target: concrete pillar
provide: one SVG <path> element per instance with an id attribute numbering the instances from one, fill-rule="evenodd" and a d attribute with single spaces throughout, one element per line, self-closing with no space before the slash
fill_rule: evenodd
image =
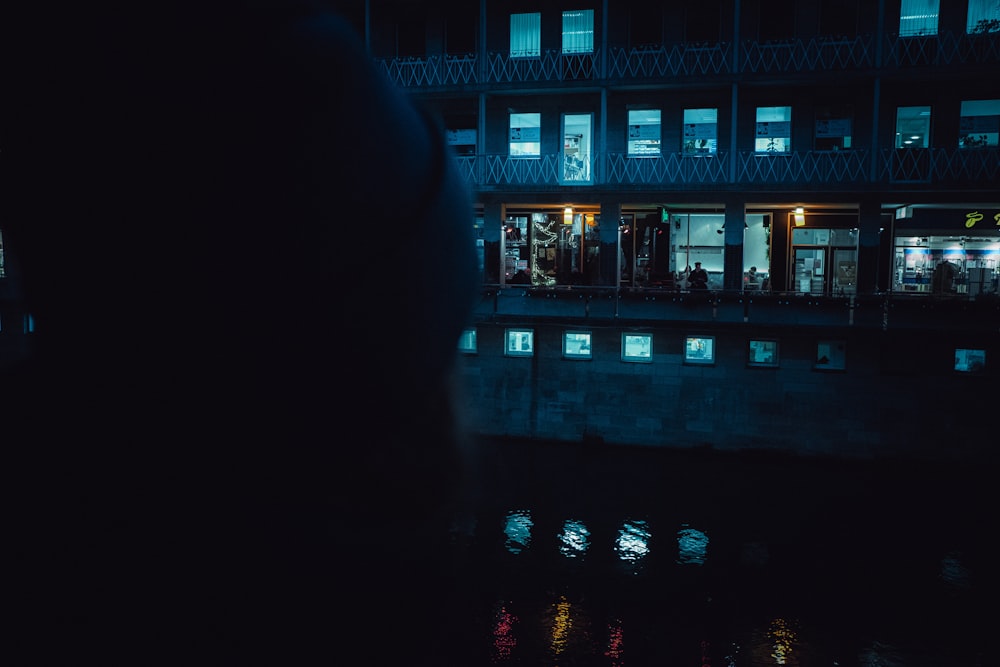
<path id="1" fill-rule="evenodd" d="M 484 228 L 483 232 L 484 252 L 484 284 L 500 284 L 502 277 L 502 253 L 501 234 L 505 215 L 505 208 L 502 203 L 494 202 L 487 202 L 484 206 Z"/>
<path id="2" fill-rule="evenodd" d="M 880 201 L 873 199 L 865 199 L 860 204 L 859 214 L 858 281 L 858 294 L 870 294 L 876 290 L 878 284 L 887 285 L 888 274 L 891 270 L 890 255 L 883 257 L 879 251 L 883 240 L 881 235 L 888 234 L 889 230 L 879 233 L 883 222 Z"/>
<path id="3" fill-rule="evenodd" d="M 617 286 L 619 273 L 619 223 L 621 216 L 621 205 L 619 201 L 601 203 L 600 224 L 600 245 L 599 254 L 600 262 L 599 285 L 606 286 Z"/>
<path id="4" fill-rule="evenodd" d="M 743 263 L 743 246 L 746 226 L 744 201 L 726 201 L 724 219 L 724 245 L 724 269 L 723 286 L 726 291 L 742 289 Z"/>

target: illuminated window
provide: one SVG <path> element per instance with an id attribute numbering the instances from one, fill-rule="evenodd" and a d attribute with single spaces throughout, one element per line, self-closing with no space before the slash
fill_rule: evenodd
<path id="1" fill-rule="evenodd" d="M 778 107 L 758 107 L 756 111 L 756 130 L 755 151 L 759 153 L 782 154 L 791 152 L 791 107 L 786 106 Z"/>
<path id="2" fill-rule="evenodd" d="M 710 365 L 715 364 L 715 340 L 713 336 L 687 336 L 685 344 L 684 361 L 689 364 Z"/>
<path id="3" fill-rule="evenodd" d="M 511 113 L 509 117 L 509 156 L 514 157 L 530 157 L 535 158 L 540 157 L 540 113 Z"/>
<path id="4" fill-rule="evenodd" d="M 927 148 L 929 144 L 929 136 L 931 113 L 931 106 L 916 106 L 914 107 L 897 107 L 897 114 L 895 144 L 895 148 Z"/>
<path id="5" fill-rule="evenodd" d="M 718 113 L 716 108 L 702 108 L 700 109 L 684 109 L 683 116 L 683 139 L 682 152 L 686 155 L 714 155 L 717 151 L 717 125 Z"/>
<path id="6" fill-rule="evenodd" d="M 818 342 L 817 347 L 814 369 L 819 370 L 844 370 L 846 367 L 846 343 L 843 341 L 836 341 L 824 340 Z"/>
<path id="7" fill-rule="evenodd" d="M 1000 4 L 994 0 L 968 0 L 967 23 L 967 34 L 980 34 L 1000 31 Z"/>
<path id="8" fill-rule="evenodd" d="M 661 110 L 628 110 L 628 127 L 627 150 L 629 157 L 658 157 L 661 153 Z"/>
<path id="9" fill-rule="evenodd" d="M 539 57 L 541 36 L 540 23 L 540 13 L 511 14 L 510 27 L 510 56 L 514 58 L 531 57 Z"/>
<path id="10" fill-rule="evenodd" d="M 566 331 L 563 336 L 563 357 L 573 359 L 588 359 L 592 358 L 592 336 L 591 332 L 576 331 Z"/>
<path id="11" fill-rule="evenodd" d="M 939 0 L 901 0 L 899 28 L 899 36 L 905 36 L 937 35 L 938 29 Z"/>
<path id="12" fill-rule="evenodd" d="M 748 365 L 758 367 L 778 367 L 778 342 L 774 340 L 750 340 L 748 350 Z"/>
<path id="13" fill-rule="evenodd" d="M 966 373 L 979 373 L 985 370 L 986 357 L 985 350 L 977 349 L 962 349 L 960 348 L 955 350 L 955 362 L 954 367 L 955 371 Z"/>
<path id="14" fill-rule="evenodd" d="M 651 334 L 636 334 L 622 333 L 622 361 L 633 362 L 651 362 Z"/>
<path id="15" fill-rule="evenodd" d="M 594 49 L 593 9 L 564 11 L 562 15 L 562 53 L 566 54 L 583 53 L 591 53 Z"/>
<path id="16" fill-rule="evenodd" d="M 533 330 L 527 329 L 506 329 L 505 352 L 506 356 L 527 356 L 529 357 L 533 355 Z"/>
<path id="17" fill-rule="evenodd" d="M 961 106 L 959 125 L 959 148 L 977 148 L 998 146 L 1000 138 L 1000 100 L 972 100 L 962 101 Z"/>
<path id="18" fill-rule="evenodd" d="M 460 337 L 458 346 L 460 351 L 467 354 L 475 354 L 477 351 L 477 331 L 474 329 L 468 329 L 463 331 Z"/>

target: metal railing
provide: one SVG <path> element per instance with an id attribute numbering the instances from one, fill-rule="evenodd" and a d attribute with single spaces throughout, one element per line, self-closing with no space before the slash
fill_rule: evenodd
<path id="1" fill-rule="evenodd" d="M 704 77 L 747 74 L 779 74 L 814 72 L 838 72 L 876 68 L 891 69 L 927 66 L 946 66 L 1000 63 L 1000 33 L 971 34 L 944 32 L 937 35 L 915 37 L 892 35 L 884 37 L 881 62 L 876 62 L 875 37 L 868 35 L 849 37 L 816 37 L 768 42 L 746 41 L 736 45 L 729 43 L 677 43 L 629 48 L 618 46 L 607 47 L 607 68 L 603 70 L 604 53 L 599 48 L 589 53 L 564 54 L 559 50 L 544 50 L 536 57 L 514 57 L 505 52 L 488 52 L 481 63 L 478 54 L 438 55 L 398 58 L 376 58 L 375 63 L 395 82 L 404 88 L 446 87 L 506 84 L 537 84 L 584 81 L 605 85 L 673 79 L 679 77 Z"/>
<path id="2" fill-rule="evenodd" d="M 800 151 L 783 154 L 760 153 L 751 151 L 738 152 L 733 156 L 725 152 L 709 155 L 667 154 L 657 157 L 632 157 L 619 152 L 599 153 L 593 156 L 590 181 L 572 184 L 648 186 L 660 189 L 693 185 L 704 186 L 763 184 L 799 185 L 856 185 L 869 183 L 874 165 L 875 183 L 884 185 L 892 183 L 988 185 L 1000 182 L 1000 147 L 977 148 L 885 149 L 875 152 L 863 150 L 823 151 Z M 559 154 L 544 154 L 537 158 L 512 157 L 505 155 L 492 154 L 479 156 L 461 156 L 457 158 L 461 172 L 469 185 L 480 187 L 501 186 L 543 187 L 564 184 L 559 178 L 563 160 Z M 730 163 L 735 160 L 734 177 L 730 176 Z"/>

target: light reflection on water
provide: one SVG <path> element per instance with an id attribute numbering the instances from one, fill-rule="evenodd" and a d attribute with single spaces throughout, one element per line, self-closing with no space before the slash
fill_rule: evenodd
<path id="1" fill-rule="evenodd" d="M 526 560 L 527 570 L 518 570 L 518 592 L 494 599 L 490 627 L 491 663 L 499 665 L 598 665 L 612 667 L 653 664 L 740 667 L 836 665 L 866 667 L 950 667 L 952 658 L 928 659 L 931 649 L 920 646 L 920 636 L 913 636 L 914 647 L 903 648 L 883 639 L 864 639 L 877 612 L 866 616 L 858 590 L 883 576 L 879 544 L 867 544 L 846 580 L 848 590 L 842 600 L 799 598 L 797 587 L 821 584 L 829 572 L 814 569 L 817 562 L 828 568 L 837 566 L 830 554 L 811 555 L 800 562 L 788 559 L 787 535 L 767 540 L 756 534 L 744 541 L 732 543 L 724 556 L 710 550 L 709 532 L 682 521 L 672 527 L 644 519 L 598 519 L 558 518 L 522 508 L 506 511 L 503 520 L 504 549 L 521 560 L 527 550 L 556 552 L 563 558 Z M 927 568 L 926 592 L 952 592 L 952 598 L 972 592 L 972 574 L 966 554 L 958 548 L 940 551 L 939 569 Z M 704 571 L 738 572 L 739 576 L 705 584 Z M 676 552 L 652 539 L 656 531 L 676 535 Z M 539 526 L 560 526 L 553 539 L 539 541 L 533 534 Z M 852 620 L 850 605 L 859 605 L 855 636 L 839 636 Z M 843 554 L 861 539 L 844 537 Z M 768 554 L 786 554 L 777 569 Z M 609 556 L 584 562 L 583 557 L 592 552 Z M 790 614 L 769 614 L 774 607 L 787 607 Z M 632 604 L 623 591 L 638 591 Z M 630 582 L 638 583 L 638 588 L 624 588 Z M 957 664 L 987 664 L 973 660 Z M 568 566 L 560 574 L 559 562 Z"/>
<path id="2" fill-rule="evenodd" d="M 584 523 L 578 520 L 568 520 L 564 523 L 562 532 L 559 536 L 560 546 L 560 553 L 567 558 L 577 558 L 585 555 L 590 546 L 590 532 Z"/>
<path id="3" fill-rule="evenodd" d="M 623 481 L 601 488 L 598 474 L 575 459 L 553 456 L 553 469 L 571 462 L 588 475 L 584 484 L 570 474 L 547 476 L 534 495 L 523 487 L 495 489 L 498 498 L 476 524 L 476 595 L 454 611 L 458 619 L 481 616 L 473 632 L 494 665 L 558 667 L 689 667 L 980 667 L 1000 663 L 992 646 L 992 626 L 976 611 L 995 602 L 990 550 L 979 533 L 987 522 L 974 502 L 952 507 L 957 489 L 921 483 L 893 486 L 884 474 L 848 476 L 836 467 L 806 476 L 798 467 L 776 465 L 763 473 L 741 462 L 724 469 L 685 466 L 649 468 L 644 490 Z M 586 463 L 604 473 L 604 460 Z"/>

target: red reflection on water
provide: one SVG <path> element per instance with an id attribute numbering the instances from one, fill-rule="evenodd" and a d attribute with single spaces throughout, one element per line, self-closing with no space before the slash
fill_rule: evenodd
<path id="1" fill-rule="evenodd" d="M 609 623 L 609 636 L 607 649 L 604 653 L 605 657 L 611 658 L 611 667 L 621 667 L 623 654 L 623 633 L 620 619 L 615 619 Z"/>
<path id="2" fill-rule="evenodd" d="M 517 643 L 516 637 L 514 635 L 514 625 L 518 621 L 517 617 L 510 613 L 502 604 L 496 615 L 495 622 L 493 628 L 493 661 L 496 662 L 508 659 Z"/>

